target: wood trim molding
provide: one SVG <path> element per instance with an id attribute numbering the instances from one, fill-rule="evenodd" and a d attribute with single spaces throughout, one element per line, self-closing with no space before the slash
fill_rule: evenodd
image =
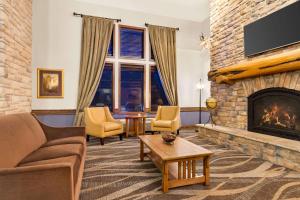
<path id="1" fill-rule="evenodd" d="M 76 113 L 76 109 L 57 109 L 53 110 L 33 110 L 30 112 L 36 115 L 73 115 Z M 200 110 L 200 108 L 198 107 L 181 107 L 181 112 L 199 112 Z M 126 112 L 120 112 L 120 110 L 119 109 L 115 109 L 114 112 L 116 114 L 130 114 L 130 113 Z M 148 109 L 147 108 L 146 113 L 150 113 L 154 114 L 157 112 L 152 112 Z M 204 112 L 208 111 L 206 107 L 202 107 L 201 111 L 202 110 Z M 133 114 L 132 112 L 131 113 L 132 115 Z"/>
<path id="2" fill-rule="evenodd" d="M 199 112 L 200 111 L 200 107 L 182 107 L 180 108 L 181 112 Z M 201 111 L 205 112 L 209 110 L 205 107 L 201 107 Z"/>
<path id="3" fill-rule="evenodd" d="M 57 109 L 55 110 L 32 110 L 31 113 L 37 115 L 74 115 L 76 113 L 76 109 Z"/>
<path id="4" fill-rule="evenodd" d="M 208 73 L 209 80 L 215 81 L 217 83 L 222 83 L 233 84 L 235 80 L 265 75 L 269 75 L 279 73 L 287 72 L 291 71 L 300 70 L 300 49 L 296 49 L 288 52 L 256 59 L 250 61 L 244 62 L 234 65 L 213 70 Z"/>

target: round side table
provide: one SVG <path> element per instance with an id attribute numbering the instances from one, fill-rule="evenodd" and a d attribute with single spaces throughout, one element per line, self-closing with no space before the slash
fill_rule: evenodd
<path id="1" fill-rule="evenodd" d="M 126 121 L 126 137 L 128 137 L 129 133 L 129 122 L 132 121 L 133 123 L 134 132 L 133 132 L 137 137 L 139 134 L 139 132 L 140 128 L 142 128 L 142 133 L 144 136 L 145 132 L 146 117 L 147 119 L 146 115 L 128 115 L 125 117 Z M 140 123 L 138 122 L 142 121 L 142 127 L 141 127 L 140 127 Z"/>

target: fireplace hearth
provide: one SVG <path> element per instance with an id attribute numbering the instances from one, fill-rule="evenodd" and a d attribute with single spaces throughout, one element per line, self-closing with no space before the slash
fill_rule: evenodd
<path id="1" fill-rule="evenodd" d="M 295 90 L 288 89 L 282 88 L 269 88 L 254 93 L 248 97 L 248 130 L 251 131 L 281 137 L 300 141 L 300 92 Z"/>

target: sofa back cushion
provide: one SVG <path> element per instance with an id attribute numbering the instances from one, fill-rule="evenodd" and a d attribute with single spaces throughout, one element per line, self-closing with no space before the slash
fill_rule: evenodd
<path id="1" fill-rule="evenodd" d="M 0 168 L 5 168 L 16 167 L 20 161 L 31 153 L 39 148 L 46 143 L 46 138 L 44 133 L 41 127 L 36 119 L 29 113 L 25 113 L 21 114 L 17 114 L 2 116 L 0 118 Z"/>
<path id="2" fill-rule="evenodd" d="M 161 114 L 160 112 L 161 116 L 160 115 L 161 119 L 162 120 L 174 120 L 176 117 L 179 110 L 179 107 L 177 106 L 161 106 Z"/>
<path id="3" fill-rule="evenodd" d="M 108 121 L 107 120 L 106 116 L 105 109 L 104 107 L 93 107 L 91 108 L 87 108 L 88 117 L 89 117 L 93 118 L 91 119 L 99 123 L 104 122 Z"/>

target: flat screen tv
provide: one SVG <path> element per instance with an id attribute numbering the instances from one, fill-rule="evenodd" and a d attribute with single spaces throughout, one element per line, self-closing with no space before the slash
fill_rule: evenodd
<path id="1" fill-rule="evenodd" d="M 286 46 L 300 42 L 300 1 L 298 1 L 273 13 L 254 22 L 244 26 L 244 38 L 245 56 L 251 56 L 262 53 L 267 51 Z"/>

